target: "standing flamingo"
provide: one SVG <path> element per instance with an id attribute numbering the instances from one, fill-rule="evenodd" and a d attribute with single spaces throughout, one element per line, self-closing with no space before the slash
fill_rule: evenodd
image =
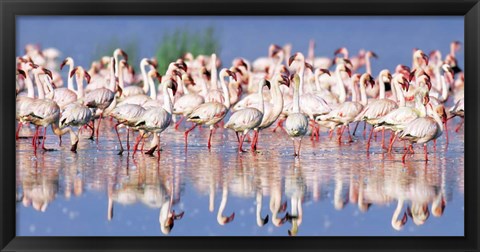
<path id="1" fill-rule="evenodd" d="M 286 126 L 285 128 L 288 134 L 292 138 L 294 145 L 294 156 L 300 156 L 301 141 L 303 136 L 307 133 L 308 123 L 309 123 L 307 118 L 304 114 L 300 113 L 300 77 L 297 73 L 294 76 L 294 88 L 293 113 L 289 114 L 286 120 Z M 297 149 L 297 141 L 299 142 L 298 147 L 298 152 Z"/>
<path id="2" fill-rule="evenodd" d="M 220 122 L 226 115 L 229 109 L 230 105 L 229 93 L 227 85 L 225 82 L 225 77 L 230 76 L 236 80 L 236 75 L 231 71 L 225 68 L 220 71 L 220 79 L 223 92 L 224 99 L 223 103 L 216 101 L 207 102 L 202 104 L 194 109 L 191 114 L 187 116 L 187 121 L 195 122 L 195 125 L 189 129 L 184 133 L 185 137 L 185 143 L 187 146 L 188 135 L 196 126 L 204 124 L 210 127 L 210 133 L 208 143 L 209 150 L 211 146 L 211 140 L 213 132 L 216 123 Z M 218 77 L 212 75 L 213 80 Z"/>
<path id="3" fill-rule="evenodd" d="M 243 133 L 240 137 L 238 151 L 243 152 L 242 146 L 245 137 L 252 128 L 255 132 L 253 141 L 255 141 L 258 136 L 258 128 L 262 121 L 264 112 L 263 89 L 262 91 L 263 86 L 267 86 L 270 90 L 270 82 L 266 80 L 263 80 L 259 82 L 258 94 L 260 98 L 259 105 L 259 109 L 255 108 L 246 108 L 239 110 L 232 114 L 228 121 L 224 126 L 224 128 L 229 128 L 235 131 L 238 137 L 238 132 Z"/>
<path id="4" fill-rule="evenodd" d="M 419 143 L 424 145 L 425 161 L 426 163 L 428 161 L 427 144 L 429 141 L 434 140 L 441 136 L 443 132 L 443 124 L 446 123 L 447 117 L 444 106 L 440 105 L 435 107 L 435 111 L 430 111 L 424 108 L 432 117 L 428 116 L 424 117 L 420 117 L 414 120 L 407 124 L 405 128 L 399 137 L 401 140 L 410 141 L 410 146 L 405 152 L 402 158 L 402 162 L 405 163 L 405 158 L 407 154 L 413 150 L 413 143 Z M 426 106 L 431 106 L 430 104 Z M 427 113 L 425 111 L 423 113 Z"/>

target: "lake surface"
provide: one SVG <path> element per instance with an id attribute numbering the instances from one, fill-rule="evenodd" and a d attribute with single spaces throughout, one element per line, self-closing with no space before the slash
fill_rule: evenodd
<path id="1" fill-rule="evenodd" d="M 58 147 L 58 137 L 47 131 L 47 147 L 59 149 L 52 152 L 39 151 L 34 155 L 30 137 L 17 140 L 16 170 L 17 174 L 17 236 L 164 236 L 212 235 L 229 236 L 286 236 L 290 234 L 313 236 L 464 236 L 464 130 L 456 133 L 452 130 L 460 120 L 456 118 L 449 122 L 450 140 L 447 147 L 444 135 L 438 140 L 435 151 L 429 143 L 429 163 L 424 162 L 423 148 L 419 145 L 404 165 L 401 161 L 404 145 L 398 141 L 391 156 L 380 149 L 380 134 L 367 155 L 360 125 L 355 142 L 338 144 L 335 137 L 330 140 L 327 132 L 323 132 L 319 142 L 304 138 L 300 158 L 293 158 L 293 144 L 284 132 L 263 131 L 260 136 L 258 153 L 237 153 L 237 141 L 234 132 L 219 129 L 215 132 L 212 150 L 207 150 L 208 129 L 196 129 L 189 137 L 188 150 L 184 146 L 183 131 L 191 125 L 182 125 L 179 132 L 170 128 L 161 135 L 162 153 L 153 157 L 138 152 L 134 159 L 125 152 L 123 156 L 117 155 L 119 147 L 112 122 L 103 119 L 99 145 L 87 139 L 89 131 L 83 132 L 76 154 L 70 152 L 68 136 L 64 136 L 63 145 Z M 441 50 L 444 56 L 448 53 L 450 42 L 464 39 L 463 17 L 308 17 L 83 17 L 62 17 L 18 16 L 17 21 L 17 55 L 21 55 L 26 43 L 39 43 L 43 48 L 54 47 L 62 51 L 61 59 L 71 55 L 76 64 L 88 68 L 98 49 L 114 40 L 122 46 L 135 42 L 138 46 L 133 64 L 143 57 L 152 57 L 165 33 L 178 27 L 192 30 L 213 26 L 219 33 L 220 57 L 226 66 L 236 57 L 244 57 L 250 60 L 267 55 L 268 46 L 272 43 L 283 45 L 290 42 L 295 50 L 306 54 L 310 38 L 316 41 L 315 55 L 332 57 L 337 47 L 346 46 L 354 56 L 361 49 L 373 50 L 380 57 L 372 60 L 372 69 L 375 76 L 384 68 L 392 70 L 398 64 L 411 65 L 413 48 L 420 48 L 427 53 L 435 49 Z M 176 220 L 170 232 L 159 224 L 161 209 L 168 209 L 169 204 L 176 214 L 184 212 L 183 218 Z M 400 231 L 392 226 L 392 216 L 402 219 L 405 213 L 407 221 Z M 33 128 L 24 127 L 21 136 L 33 136 Z M 457 55 L 459 67 L 463 68 L 463 48 Z M 232 221 L 221 226 L 231 213 L 235 213 Z M 267 214 L 269 222 L 262 226 L 262 220 Z M 126 131 L 121 129 L 122 141 L 126 139 Z"/>
<path id="2" fill-rule="evenodd" d="M 234 132 L 218 129 L 215 134 L 210 152 L 206 145 L 208 129 L 192 131 L 187 150 L 184 145 L 183 132 L 170 128 L 161 135 L 162 149 L 160 156 L 151 156 L 138 152 L 134 158 L 126 153 L 122 156 L 117 155 L 119 146 L 111 122 L 104 120 L 99 145 L 87 139 L 89 133 L 84 131 L 77 154 L 69 152 L 68 137 L 64 137 L 62 147 L 58 147 L 58 137 L 47 131 L 46 147 L 59 149 L 50 153 L 40 150 L 34 155 L 30 139 L 20 139 L 17 143 L 17 236 L 117 236 L 154 236 L 165 235 L 160 230 L 159 217 L 161 207 L 170 202 L 176 213 L 184 212 L 183 218 L 176 221 L 169 235 L 264 235 L 287 236 L 289 230 L 296 230 L 297 235 L 329 236 L 358 235 L 394 236 L 403 235 L 460 235 L 464 234 L 464 140 L 463 129 L 458 133 L 451 131 L 448 147 L 443 136 L 437 142 L 436 150 L 429 144 L 429 163 L 424 163 L 423 148 L 419 146 L 403 165 L 401 161 L 403 143 L 396 143 L 393 155 L 382 153 L 379 135 L 367 157 L 365 147 L 366 142 L 360 130 L 354 143 L 338 143 L 335 137 L 330 140 L 327 132 L 323 132 L 319 142 L 304 138 L 301 157 L 294 159 L 292 142 L 285 133 L 266 130 L 260 135 L 259 151 L 237 154 L 237 141 Z M 407 222 L 401 231 L 392 228 L 392 218 L 399 201 L 404 202 L 399 215 L 399 219 L 407 212 Z M 233 221 L 225 224 L 217 218 L 222 204 L 224 209 L 219 215 L 227 217 L 235 213 Z M 33 130 L 27 128 L 21 131 L 26 136 L 33 134 Z M 287 212 L 297 218 L 282 221 Z M 270 216 L 267 224 L 260 226 L 265 215 Z M 451 129 L 457 121 L 453 119 L 449 125 Z M 114 213 L 108 221 L 109 210 Z M 123 128 L 120 132 L 124 137 L 126 132 Z M 440 209 L 444 200 L 443 215 Z M 113 206 L 109 209 L 109 199 Z"/>

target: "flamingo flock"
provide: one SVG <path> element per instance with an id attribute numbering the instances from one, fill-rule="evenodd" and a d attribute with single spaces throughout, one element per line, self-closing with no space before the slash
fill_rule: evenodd
<path id="1" fill-rule="evenodd" d="M 163 76 L 157 72 L 157 61 L 153 58 L 143 58 L 140 62 L 141 75 L 136 75 L 133 66 L 128 63 L 128 55 L 120 48 L 92 63 L 89 69 L 75 65 L 74 57 L 68 57 L 59 64 L 54 60 L 58 57 L 47 57 L 38 46 L 26 45 L 25 54 L 17 57 L 16 106 L 16 118 L 18 122 L 16 137 L 20 138 L 22 126 L 29 125 L 35 126 L 32 142 L 35 155 L 39 146 L 44 152 L 53 150 L 45 147 L 47 127 L 51 127 L 53 133 L 58 136 L 60 145 L 62 135 L 70 133 L 71 152 L 77 152 L 78 141 L 83 141 L 82 132 L 90 133 L 89 139 L 97 142 L 103 130 L 113 130 L 101 126 L 102 120 L 113 120 L 121 156 L 125 151 L 122 139 L 126 141 L 126 150 L 130 153 L 130 140 L 134 140 L 132 156 L 140 149 L 144 151 L 145 140 L 151 139 L 150 146 L 144 153 L 152 156 L 156 149 L 160 155 L 160 137 L 170 127 L 174 128 L 172 135 L 184 128 L 185 149 L 189 146 L 188 135 L 197 128 L 208 127 L 209 135 L 206 148 L 211 149 L 213 139 L 217 131 L 235 132 L 239 153 L 247 152 L 242 148 L 245 141 L 249 141 L 251 151 L 255 153 L 259 147 L 260 131 L 272 130 L 279 135 L 270 141 L 281 141 L 281 135 L 286 133 L 293 142 L 293 155 L 299 157 L 303 138 L 310 134 L 310 141 L 321 142 L 321 129 L 328 129 L 330 139 L 337 130 L 338 144 L 365 144 L 366 153 L 370 152 L 373 137 L 381 133 L 381 148 L 388 153 L 393 153 L 396 139 L 404 141 L 402 163 L 406 162 L 407 157 L 415 152 L 413 144 L 423 144 L 426 163 L 428 159 L 427 144 L 444 135 L 448 144 L 447 121 L 458 116 L 463 120 L 454 131 L 459 131 L 464 119 L 464 75 L 457 62 L 456 53 L 460 48 L 460 42 L 452 42 L 449 53 L 443 58 L 439 49 L 427 54 L 416 48 L 412 51 L 412 65 L 398 64 L 394 70 L 382 69 L 376 78 L 372 70 L 370 59 L 380 57 L 372 51 L 363 50 L 351 58 L 347 48 L 343 47 L 335 51 L 332 57 L 314 57 L 315 42 L 311 40 L 307 58 L 300 52 L 292 52 L 292 45 L 281 46 L 273 44 L 269 47 L 267 56 L 250 61 L 244 58 L 235 58 L 229 67 L 225 67 L 217 54 L 192 56 L 191 52 L 169 64 Z M 63 87 L 63 82 L 60 71 L 68 65 L 67 87 Z M 363 125 L 364 142 L 356 132 L 362 130 Z M 119 128 L 126 128 L 126 136 L 121 136 Z M 341 140 L 346 130 L 348 135 L 348 141 Z M 390 134 L 389 144 L 385 144 L 386 134 Z M 352 133 L 350 124 L 355 126 Z"/>

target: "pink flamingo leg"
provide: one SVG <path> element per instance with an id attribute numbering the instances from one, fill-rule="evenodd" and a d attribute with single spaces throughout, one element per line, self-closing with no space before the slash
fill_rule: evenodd
<path id="1" fill-rule="evenodd" d="M 143 137 L 145 133 L 141 134 L 139 134 L 136 139 L 134 146 L 132 157 L 134 157 L 134 155 L 135 155 L 138 148 L 139 143 L 140 141 Z"/>
<path id="2" fill-rule="evenodd" d="M 404 155 L 402 157 L 402 163 L 405 164 L 405 160 L 406 156 L 408 153 L 410 149 L 411 148 L 406 148 L 404 152 Z"/>
<path id="3" fill-rule="evenodd" d="M 445 122 L 444 125 L 445 130 L 443 131 L 445 131 L 446 141 L 447 146 L 449 141 L 448 133 L 447 122 Z"/>
<path id="4" fill-rule="evenodd" d="M 213 129 L 210 129 L 209 137 L 207 147 L 208 145 L 208 149 L 212 148 L 211 147 L 211 141 L 213 133 Z"/>
<path id="5" fill-rule="evenodd" d="M 464 122 L 464 121 L 463 117 L 462 120 L 457 126 L 455 129 L 455 132 L 458 133 L 460 129 Z"/>
<path id="6" fill-rule="evenodd" d="M 385 128 L 383 128 L 382 131 L 382 141 L 381 139 L 382 143 L 381 141 L 381 147 L 384 148 L 385 148 L 385 142 L 384 144 L 385 134 Z"/>
<path id="7" fill-rule="evenodd" d="M 342 136 L 344 132 L 345 128 L 344 124 L 343 126 L 342 124 L 340 134 L 338 137 L 338 142 L 341 143 Z"/>
<path id="8" fill-rule="evenodd" d="M 191 128 L 186 131 L 185 131 L 184 135 L 185 139 L 185 145 L 187 145 L 188 139 L 188 134 L 197 127 L 197 124 L 194 124 Z"/>
<path id="9" fill-rule="evenodd" d="M 32 141 L 32 145 L 36 150 L 36 144 L 38 140 L 37 139 L 39 132 L 38 134 L 39 128 L 39 126 L 36 126 L 35 134 L 34 135 Z"/>
<path id="10" fill-rule="evenodd" d="M 393 146 L 394 143 L 396 139 L 397 135 L 396 133 L 392 133 L 392 135 L 388 149 L 388 151 L 386 152 L 391 153 Z"/>
<path id="11" fill-rule="evenodd" d="M 244 152 L 242 148 L 245 137 L 245 134 L 242 134 L 240 137 L 239 147 L 238 148 L 238 152 L 240 153 Z"/>
<path id="12" fill-rule="evenodd" d="M 251 144 L 251 150 L 254 151 L 255 151 L 257 147 L 256 147 L 258 139 L 258 134 L 260 133 L 256 130 L 254 130 L 254 136 L 253 140 Z"/>
<path id="13" fill-rule="evenodd" d="M 20 122 L 19 121 L 16 133 L 16 140 L 20 139 L 19 138 L 19 133 L 23 125 L 23 124 L 24 123 Z"/>
<path id="14" fill-rule="evenodd" d="M 349 138 L 348 139 L 349 142 L 353 142 L 352 136 L 350 132 L 349 125 L 348 123 L 347 125 L 346 125 Z"/>
<path id="15" fill-rule="evenodd" d="M 130 131 L 128 127 L 127 128 L 127 151 L 128 153 L 130 149 L 129 140 L 129 131 Z"/>
<path id="16" fill-rule="evenodd" d="M 176 131 L 179 127 L 181 123 L 184 119 L 186 117 L 182 116 L 177 122 L 176 124 L 175 122 L 175 129 Z"/>
<path id="17" fill-rule="evenodd" d="M 99 132 L 101 121 L 102 121 L 103 113 L 101 113 L 99 119 L 99 120 L 96 131 L 96 141 L 98 145 Z"/>
<path id="18" fill-rule="evenodd" d="M 122 155 L 124 150 L 122 144 L 121 139 L 118 132 L 118 126 L 122 123 L 120 122 L 118 123 L 114 126 L 114 130 L 115 129 L 120 145 L 120 150 L 118 154 L 118 155 Z"/>
<path id="19" fill-rule="evenodd" d="M 284 130 L 283 125 L 284 119 L 279 119 L 277 122 L 277 124 L 275 128 L 274 127 L 273 132 L 277 132 L 275 131 L 279 128 L 283 130 Z"/>
<path id="20" fill-rule="evenodd" d="M 427 147 L 427 143 L 424 143 L 424 148 L 425 158 L 425 162 L 428 162 L 428 156 Z"/>
<path id="21" fill-rule="evenodd" d="M 141 137 L 143 138 L 142 141 L 141 151 L 143 151 L 144 150 L 145 138 Z"/>
<path id="22" fill-rule="evenodd" d="M 372 137 L 374 129 L 373 127 L 370 132 L 367 144 L 367 153 L 369 151 L 370 145 L 370 144 Z"/>
<path id="23" fill-rule="evenodd" d="M 43 134 L 42 145 L 42 149 L 46 151 L 48 151 L 50 150 L 45 148 L 46 132 L 47 131 L 46 127 L 44 127 Z"/>

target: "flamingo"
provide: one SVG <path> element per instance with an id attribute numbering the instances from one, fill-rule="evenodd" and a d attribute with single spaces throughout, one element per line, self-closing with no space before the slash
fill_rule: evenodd
<path id="1" fill-rule="evenodd" d="M 182 87 L 184 91 L 184 95 L 175 101 L 175 103 L 173 107 L 173 113 L 182 115 L 184 117 L 189 115 L 193 110 L 195 108 L 199 106 L 205 102 L 204 96 L 200 94 L 192 93 L 189 92 L 184 83 L 184 79 L 188 78 L 188 74 L 183 74 L 180 79 L 180 84 Z M 181 120 L 180 120 L 175 124 L 175 128 L 177 129 L 180 124 Z M 203 89 L 201 93 L 205 94 L 207 90 Z M 207 86 L 203 83 L 204 88 Z"/>
<path id="2" fill-rule="evenodd" d="M 240 138 L 238 150 L 240 152 L 244 152 L 242 148 L 243 142 L 245 137 L 252 128 L 255 132 L 253 141 L 255 141 L 258 136 L 258 130 L 263 118 L 264 112 L 263 89 L 262 91 L 263 86 L 267 86 L 270 90 L 270 82 L 266 80 L 259 81 L 258 95 L 260 98 L 259 109 L 255 108 L 246 108 L 239 110 L 232 114 L 228 121 L 224 126 L 224 128 L 229 128 L 235 131 L 238 137 L 238 132 L 243 133 L 243 134 Z"/>
<path id="3" fill-rule="evenodd" d="M 449 110 L 449 113 L 453 115 L 453 116 L 448 119 L 450 119 L 454 117 L 454 116 L 458 116 L 462 118 L 461 122 L 458 125 L 455 130 L 455 132 L 458 132 L 464 122 L 464 98 L 462 98 L 457 102 L 456 102 L 454 106 Z"/>
<path id="4" fill-rule="evenodd" d="M 59 125 L 61 129 L 68 126 L 75 126 L 80 127 L 87 124 L 91 121 L 92 117 L 92 113 L 91 109 L 79 102 L 75 102 L 65 106 L 63 110 L 61 111 L 61 115 L 59 121 Z M 79 90 L 79 96 L 83 96 L 83 88 L 80 87 L 83 86 L 83 78 L 87 78 L 88 83 L 88 73 L 81 67 L 76 67 L 72 72 L 72 74 L 79 73 L 79 76 L 77 76 L 77 86 Z M 71 151 L 76 152 L 77 145 L 77 141 L 74 146 L 73 145 Z M 78 131 L 76 135 L 79 135 Z"/>
<path id="5" fill-rule="evenodd" d="M 119 106 L 115 107 L 109 115 L 114 118 L 119 122 L 114 126 L 120 145 L 120 150 L 118 155 L 122 155 L 124 150 L 122 144 L 118 131 L 118 125 L 125 125 L 127 128 L 127 152 L 130 148 L 129 141 L 129 135 L 130 127 L 134 128 L 139 120 L 146 110 L 142 107 L 138 105 L 132 104 L 126 104 Z"/>
<path id="6" fill-rule="evenodd" d="M 299 74 L 294 74 L 294 92 L 293 109 L 293 113 L 289 114 L 286 120 L 286 125 L 285 129 L 286 129 L 288 135 L 292 138 L 294 146 L 294 156 L 300 156 L 301 141 L 302 137 L 307 133 L 308 123 L 309 123 L 307 118 L 304 114 L 300 113 L 300 82 L 301 82 Z M 296 144 L 297 140 L 299 142 L 298 151 L 297 150 Z"/>
<path id="7" fill-rule="evenodd" d="M 115 58 L 111 58 L 109 67 L 111 76 L 109 86 L 108 88 L 102 87 L 94 90 L 86 94 L 83 100 L 84 105 L 90 108 L 94 109 L 94 111 L 99 111 L 99 121 L 97 125 L 96 132 L 96 139 L 98 144 L 98 139 L 100 126 L 103 115 L 106 111 L 108 112 L 115 107 L 117 103 L 115 98 L 116 86 L 117 88 L 114 67 L 115 63 Z M 92 123 L 93 129 L 95 129 L 95 124 L 93 120 Z M 91 137 L 92 140 L 94 135 L 95 131 L 93 131 Z"/>
<path id="8" fill-rule="evenodd" d="M 137 122 L 136 121 L 135 127 L 142 129 L 146 131 L 154 134 L 154 139 L 155 139 L 153 147 L 146 154 L 152 154 L 158 146 L 159 139 L 160 135 L 170 124 L 172 118 L 173 108 L 172 102 L 168 93 L 168 89 L 172 90 L 174 96 L 176 92 L 176 82 L 171 79 L 167 79 L 163 84 L 162 82 L 163 87 L 164 101 L 163 107 L 152 107 L 146 110 Z M 135 155 L 136 149 L 138 145 L 140 138 L 138 138 L 134 148 L 134 152 L 133 155 Z"/>
<path id="9" fill-rule="evenodd" d="M 281 84 L 289 86 L 290 82 L 288 77 L 283 75 L 278 74 L 273 77 L 273 84 L 271 90 L 271 97 L 272 97 L 270 105 L 271 109 L 266 109 L 263 115 L 261 123 L 257 130 L 262 130 L 270 127 L 279 117 L 282 112 L 284 103 L 282 93 L 280 87 Z M 251 148 L 256 151 L 258 139 L 258 132 L 256 138 L 252 141 Z"/>
<path id="10" fill-rule="evenodd" d="M 381 72 L 379 78 L 380 90 L 380 94 L 379 99 L 374 100 L 367 104 L 364 108 L 362 112 L 356 117 L 355 121 L 364 121 L 371 125 L 375 125 L 378 123 L 378 119 L 384 116 L 390 112 L 398 107 L 397 103 L 391 100 L 384 97 L 385 91 L 384 93 L 385 87 L 383 77 L 386 77 L 389 81 L 393 78 L 387 69 Z M 367 144 L 367 152 L 369 151 L 371 139 L 373 132 L 373 128 L 369 136 Z M 382 143 L 384 138 L 384 134 L 382 134 Z"/>
<path id="11" fill-rule="evenodd" d="M 362 102 L 358 102 L 356 96 L 357 98 L 356 87 L 352 86 L 352 101 L 339 104 L 339 106 L 334 109 L 329 113 L 323 116 L 316 117 L 316 121 L 325 121 L 334 122 L 338 125 L 342 125 L 342 129 L 340 134 L 337 141 L 341 142 L 341 138 L 343 134 L 344 129 L 346 128 L 349 135 L 349 142 L 353 142 L 352 141 L 349 128 L 349 124 L 355 120 L 359 113 L 363 110 L 364 104 L 366 104 L 366 94 L 365 89 L 368 81 L 372 86 L 374 83 L 374 81 L 368 73 L 364 73 L 360 78 L 361 92 Z M 356 84 L 352 81 L 352 85 Z"/>
<path id="12" fill-rule="evenodd" d="M 435 107 L 435 111 L 427 110 L 425 106 L 423 113 L 426 114 L 425 110 L 429 112 L 432 117 L 428 116 L 424 117 L 420 117 L 412 121 L 406 125 L 404 130 L 400 134 L 399 138 L 402 140 L 408 141 L 410 142 L 410 146 L 405 152 L 402 158 L 402 162 L 405 163 L 405 158 L 408 152 L 413 151 L 413 143 L 424 144 L 425 162 L 428 162 L 427 145 L 429 141 L 437 139 L 438 137 L 442 135 L 444 129 L 442 124 L 446 123 L 447 117 L 444 106 L 440 105 Z M 428 107 L 429 105 L 433 110 L 433 108 L 429 103 Z"/>
<path id="13" fill-rule="evenodd" d="M 229 93 L 228 88 L 225 82 L 225 77 L 230 76 L 234 79 L 236 79 L 236 76 L 233 72 L 226 68 L 225 68 L 220 71 L 220 79 L 223 92 L 224 99 L 223 103 L 215 101 L 206 102 L 197 107 L 187 116 L 187 120 L 196 123 L 184 133 L 185 139 L 185 143 L 187 146 L 188 134 L 197 126 L 203 124 L 207 125 L 210 129 L 210 133 L 208 143 L 209 150 L 211 146 L 211 140 L 214 128 L 216 123 L 220 122 L 225 116 L 229 110 L 230 104 Z M 218 77 L 212 75 L 213 80 Z"/>

